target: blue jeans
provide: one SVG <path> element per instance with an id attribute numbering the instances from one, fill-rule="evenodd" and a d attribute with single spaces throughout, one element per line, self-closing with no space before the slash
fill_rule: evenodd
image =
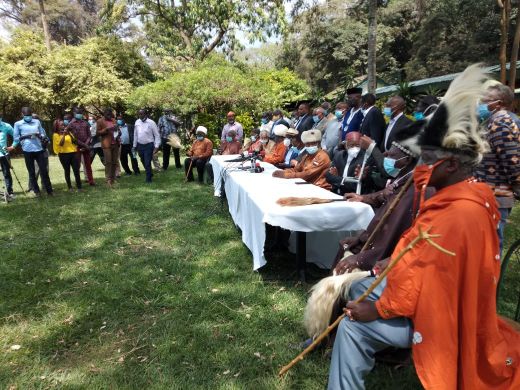
<path id="1" fill-rule="evenodd" d="M 146 182 L 152 182 L 152 176 L 153 176 L 151 164 L 153 156 L 154 147 L 154 143 L 142 144 L 137 143 L 137 150 L 141 160 L 146 172 Z"/>
<path id="2" fill-rule="evenodd" d="M 498 233 L 499 240 L 500 246 L 500 253 L 502 254 L 504 235 L 504 231 L 507 221 L 512 209 L 510 208 L 499 208 L 499 211 L 501 216 L 497 231 Z"/>

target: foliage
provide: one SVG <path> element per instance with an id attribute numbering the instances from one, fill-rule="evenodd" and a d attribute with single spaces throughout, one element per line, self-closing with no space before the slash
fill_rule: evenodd
<path id="1" fill-rule="evenodd" d="M 139 16 L 147 38 L 146 48 L 148 52 L 160 55 L 168 54 L 174 57 L 179 57 L 189 60 L 205 58 L 217 48 L 222 51 L 228 53 L 241 46 L 237 35 L 238 31 L 252 41 L 257 40 L 264 41 L 268 38 L 283 31 L 285 26 L 285 11 L 281 0 L 238 1 L 202 0 L 174 2 L 163 0 L 120 0 L 130 7 L 130 13 L 135 16 Z M 112 8 L 118 2 L 113 0 L 109 2 Z"/>
<path id="2" fill-rule="evenodd" d="M 22 105 L 31 105 L 41 115 L 50 117 L 73 105 L 83 105 L 98 108 L 105 106 L 113 106 L 122 107 L 133 86 L 139 85 L 153 78 L 150 68 L 133 44 L 124 42 L 114 37 L 98 37 L 87 39 L 80 45 L 75 46 L 65 45 L 54 45 L 51 53 L 46 52 L 41 34 L 24 29 L 19 29 L 14 32 L 10 44 L 2 44 L 3 60 L 0 64 L 0 106 L 6 113 L 17 114 Z"/>
<path id="3" fill-rule="evenodd" d="M 227 112 L 232 110 L 239 114 L 247 114 L 257 118 L 261 112 L 269 109 L 278 108 L 289 102 L 304 99 L 309 91 L 309 87 L 292 72 L 286 69 L 278 70 L 272 70 L 261 69 L 238 63 L 231 63 L 217 56 L 213 56 L 205 61 L 183 71 L 172 74 L 169 78 L 145 85 L 135 90 L 128 99 L 129 108 L 134 111 L 140 107 L 158 108 L 163 109 L 170 107 L 180 116 L 206 115 L 205 120 L 207 124 L 216 129 L 220 129 L 223 124 L 218 122 L 223 120 Z M 244 124 L 250 127 L 249 122 Z"/>

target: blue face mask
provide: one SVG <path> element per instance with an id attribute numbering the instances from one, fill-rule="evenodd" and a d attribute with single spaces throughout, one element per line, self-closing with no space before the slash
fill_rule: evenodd
<path id="1" fill-rule="evenodd" d="M 201 135 L 197 135 L 197 140 L 202 141 L 204 138 L 205 137 Z"/>
<path id="2" fill-rule="evenodd" d="M 229 136 L 227 136 L 226 139 L 227 142 L 229 143 L 233 141 L 233 138 Z"/>
<path id="3" fill-rule="evenodd" d="M 268 119 L 264 118 L 261 118 L 261 123 L 263 124 L 267 124 L 268 123 Z"/>
<path id="4" fill-rule="evenodd" d="M 257 138 L 256 136 L 252 136 L 250 137 L 252 142 L 254 142 L 258 139 Z"/>
<path id="5" fill-rule="evenodd" d="M 74 115 L 75 119 L 80 120 L 84 119 L 83 118 L 83 114 L 78 114 L 80 113 Z"/>
<path id="6" fill-rule="evenodd" d="M 89 120 L 88 122 L 91 126 L 96 122 L 94 120 Z"/>
<path id="7" fill-rule="evenodd" d="M 326 110 L 323 112 L 324 116 L 328 116 L 329 112 L 330 111 Z"/>
<path id="8" fill-rule="evenodd" d="M 424 120 L 424 113 L 422 112 L 414 112 L 414 116 L 415 120 Z"/>
<path id="9" fill-rule="evenodd" d="M 318 123 L 320 120 L 320 118 L 316 115 L 315 115 L 311 118 L 313 118 L 314 123 Z"/>
<path id="10" fill-rule="evenodd" d="M 477 113 L 480 119 L 483 121 L 487 119 L 491 116 L 491 112 L 489 109 L 487 104 L 481 104 L 483 103 L 479 104 L 477 109 Z"/>
<path id="11" fill-rule="evenodd" d="M 338 120 L 342 118 L 343 116 L 343 112 L 340 110 L 336 110 L 335 113 L 335 115 Z"/>
<path id="12" fill-rule="evenodd" d="M 389 107 L 384 107 L 384 108 L 383 112 L 385 116 L 390 117 L 391 117 L 392 113 L 392 109 Z"/>
<path id="13" fill-rule="evenodd" d="M 399 168 L 395 168 L 395 163 L 399 160 L 391 159 L 393 158 L 384 157 L 383 165 L 384 169 L 388 175 L 395 178 L 399 173 L 402 170 Z"/>
<path id="14" fill-rule="evenodd" d="M 70 123 L 70 120 L 66 119 L 63 120 L 64 125 L 68 126 L 67 125 Z"/>
<path id="15" fill-rule="evenodd" d="M 119 126 L 123 126 L 124 125 L 124 121 L 120 119 L 119 120 L 118 118 L 117 123 Z"/>
<path id="16" fill-rule="evenodd" d="M 30 123 L 31 122 L 33 118 L 32 115 L 24 115 L 23 118 L 24 121 L 28 123 Z"/>
<path id="17" fill-rule="evenodd" d="M 316 154 L 318 150 L 318 146 L 309 146 L 305 148 L 308 154 L 312 155 Z"/>

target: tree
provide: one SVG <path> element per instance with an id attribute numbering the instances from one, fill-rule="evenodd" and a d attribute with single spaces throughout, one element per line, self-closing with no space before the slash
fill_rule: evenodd
<path id="1" fill-rule="evenodd" d="M 238 30 L 252 40 L 264 40 L 268 37 L 283 31 L 285 26 L 285 13 L 282 0 L 232 1 L 210 0 L 181 0 L 176 2 L 167 0 L 128 0 L 128 4 L 131 8 L 131 14 L 140 17 L 147 37 L 147 50 L 152 53 L 160 52 L 190 60 L 202 60 L 217 48 L 224 52 L 228 52 L 241 46 L 237 37 Z"/>
<path id="2" fill-rule="evenodd" d="M 368 0 L 368 51 L 367 62 L 368 92 L 374 94 L 376 89 L 377 82 L 376 65 L 376 54 L 377 32 L 377 0 Z"/>
<path id="3" fill-rule="evenodd" d="M 43 0 L 38 0 L 40 13 L 41 15 L 41 22 L 42 24 L 45 41 L 45 45 L 48 52 L 52 51 L 51 50 L 51 42 L 48 23 L 47 20 L 45 8 Z"/>

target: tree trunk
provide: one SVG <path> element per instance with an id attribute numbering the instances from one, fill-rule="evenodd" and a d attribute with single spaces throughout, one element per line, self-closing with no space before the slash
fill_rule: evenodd
<path id="1" fill-rule="evenodd" d="M 39 5 L 41 16 L 42 25 L 44 34 L 45 44 L 47 51 L 50 52 L 51 50 L 51 42 L 48 24 L 47 21 L 45 9 L 44 4 L 44 0 L 39 0 Z"/>
<path id="2" fill-rule="evenodd" d="M 516 66 L 517 62 L 520 43 L 520 4 L 517 10 L 515 32 L 514 39 L 512 47 L 510 62 L 509 85 L 513 91 L 515 90 L 516 72 Z"/>
<path id="3" fill-rule="evenodd" d="M 377 26 L 377 0 L 369 0 L 368 5 L 368 63 L 367 75 L 368 77 L 368 92 L 374 94 L 375 94 L 377 82 L 376 69 L 376 58 Z"/>
<path id="4" fill-rule="evenodd" d="M 499 5 L 501 8 L 501 12 L 500 29 L 501 33 L 500 46 L 499 58 L 500 62 L 500 79 L 501 83 L 506 84 L 507 80 L 507 72 L 506 68 L 507 58 L 507 51 L 508 33 L 510 10 L 510 0 L 497 0 Z"/>

